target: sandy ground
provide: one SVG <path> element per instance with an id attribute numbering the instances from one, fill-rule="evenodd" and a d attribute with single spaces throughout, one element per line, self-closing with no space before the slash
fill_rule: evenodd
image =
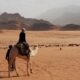
<path id="1" fill-rule="evenodd" d="M 34 45 L 34 44 L 38 45 L 42 44 L 40 45 L 50 45 L 52 44 L 67 45 L 62 47 L 49 46 L 50 47 L 43 46 L 39 48 L 38 54 L 37 54 L 33 57 L 31 57 L 32 66 L 33 72 L 29 77 L 25 74 L 27 74 L 26 69 L 26 61 L 25 61 L 22 59 L 17 58 L 16 63 L 18 74 L 19 72 L 19 77 L 16 76 L 15 72 L 12 72 L 11 74 L 11 78 L 8 78 L 7 60 L 6 62 L 5 57 L 7 49 L 4 47 L 6 47 L 10 44 L 16 44 L 16 43 L 18 39 L 18 35 L 20 31 L 8 31 L 4 30 L 3 33 L 0 33 L 0 80 L 80 80 L 80 46 L 66 46 L 71 43 L 78 44 L 80 44 L 80 32 L 78 31 L 73 32 L 75 31 L 70 32 L 72 31 L 45 31 L 41 32 L 43 31 L 37 32 L 29 32 L 31 31 L 26 32 L 27 36 L 27 39 L 30 45 Z M 60 51 L 60 47 L 63 49 L 61 50 Z"/>

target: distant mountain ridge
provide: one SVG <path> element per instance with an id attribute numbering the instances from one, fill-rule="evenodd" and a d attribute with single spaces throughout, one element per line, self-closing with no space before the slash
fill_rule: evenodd
<path id="1" fill-rule="evenodd" d="M 14 30 L 23 28 L 23 27 L 27 29 L 28 30 L 36 30 L 37 31 L 42 30 L 40 31 L 45 30 L 56 30 L 69 31 L 80 30 L 80 25 L 76 24 L 67 24 L 63 26 L 54 25 L 49 22 L 49 21 L 38 19 L 26 18 L 22 17 L 19 13 L 13 13 L 15 14 L 7 13 L 6 12 L 0 15 L 0 29 L 9 29 Z M 70 17 L 69 19 L 72 21 L 74 20 L 70 19 L 71 18 L 71 16 L 74 16 L 71 14 L 72 15 L 68 14 L 70 15 Z M 74 18 L 76 18 L 77 15 L 73 17 Z M 64 14 L 67 15 L 68 13 Z M 65 21 L 64 19 L 63 23 Z M 66 18 L 67 19 L 69 16 Z"/>
<path id="2" fill-rule="evenodd" d="M 65 31 L 80 31 L 80 25 L 72 24 L 68 24 L 60 28 L 60 30 Z"/>
<path id="3" fill-rule="evenodd" d="M 42 19 L 50 21 L 50 22 L 55 24 L 56 25 L 62 25 L 71 24 L 75 24 L 80 25 L 80 6 L 70 5 L 72 6 L 69 6 L 61 8 L 57 8 L 49 10 L 42 14 L 37 18 Z"/>
<path id="4" fill-rule="evenodd" d="M 54 25 L 49 22 L 45 20 L 34 19 L 30 18 L 26 18 L 22 17 L 19 13 L 15 13 L 13 14 L 4 12 L 4 13 L 0 15 L 0 29 L 22 29 L 20 28 L 24 27 L 28 30 L 41 30 L 39 29 L 43 30 L 46 30 L 54 28 Z M 37 25 L 37 26 L 34 25 L 38 24 Z M 44 27 L 45 24 L 45 29 Z M 43 25 L 40 25 L 41 24 Z M 39 25 L 39 28 L 38 27 Z M 34 28 L 33 29 L 33 27 L 34 27 Z"/>

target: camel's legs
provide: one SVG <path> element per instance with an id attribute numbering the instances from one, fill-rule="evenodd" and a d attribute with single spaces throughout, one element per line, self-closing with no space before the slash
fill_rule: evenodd
<path id="1" fill-rule="evenodd" d="M 30 64 L 30 73 L 32 73 L 31 62 Z"/>
<path id="2" fill-rule="evenodd" d="M 18 74 L 16 69 L 15 60 L 14 60 L 13 64 L 13 68 L 14 68 L 17 75 L 18 76 L 20 75 Z"/>
<path id="3" fill-rule="evenodd" d="M 32 66 L 30 62 L 30 56 L 28 56 L 27 59 L 27 74 L 29 77 L 29 72 L 32 73 Z"/>
<path id="4" fill-rule="evenodd" d="M 19 77 L 19 73 L 18 75 L 17 71 L 15 67 L 15 71 L 18 77 Z"/>
<path id="5" fill-rule="evenodd" d="M 10 64 L 8 64 L 8 77 L 10 77 Z"/>
<path id="6" fill-rule="evenodd" d="M 27 74 L 29 77 L 29 61 L 27 61 Z"/>
<path id="7" fill-rule="evenodd" d="M 30 67 L 30 73 L 32 73 L 32 67 L 31 63 L 29 63 Z"/>

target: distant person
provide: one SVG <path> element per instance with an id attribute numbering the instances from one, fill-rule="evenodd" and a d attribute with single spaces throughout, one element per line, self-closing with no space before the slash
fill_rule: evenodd
<path id="1" fill-rule="evenodd" d="M 6 59 L 9 63 L 9 55 L 11 48 L 12 50 L 12 45 L 9 45 L 9 49 L 7 51 L 6 55 Z"/>
<path id="2" fill-rule="evenodd" d="M 9 65 L 9 55 L 12 48 L 12 45 L 9 45 L 9 49 L 7 51 L 6 55 L 6 59 Z M 14 64 L 12 64 L 11 69 L 13 72 L 14 68 Z"/>
<path id="3" fill-rule="evenodd" d="M 61 46 L 60 48 L 60 52 L 62 50 Z"/>

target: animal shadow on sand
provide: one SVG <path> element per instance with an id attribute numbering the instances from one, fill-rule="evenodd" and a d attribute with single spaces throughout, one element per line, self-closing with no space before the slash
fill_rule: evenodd
<path id="1" fill-rule="evenodd" d="M 10 78 L 19 77 L 24 77 L 28 75 L 24 74 L 22 75 L 18 75 L 20 76 L 15 75 L 10 77 Z M 4 76 L 0 75 L 0 79 L 3 78 L 1 79 L 5 78 L 9 78 L 8 75 L 2 75 Z M 0 73 L 8 73 L 8 71 L 0 71 Z"/>

